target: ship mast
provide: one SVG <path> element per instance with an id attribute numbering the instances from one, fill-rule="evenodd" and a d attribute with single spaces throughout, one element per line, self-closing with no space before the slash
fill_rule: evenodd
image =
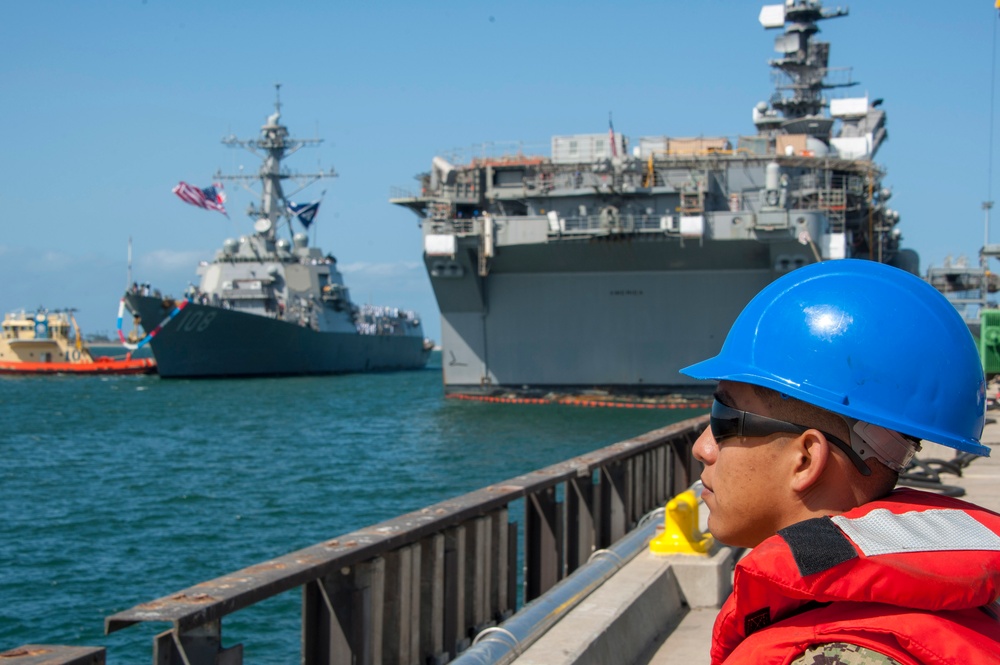
<path id="1" fill-rule="evenodd" d="M 769 61 L 770 66 L 781 73 L 769 106 L 759 107 L 755 121 L 759 129 L 766 131 L 780 128 L 793 133 L 807 133 L 819 136 L 828 135 L 832 122 L 822 122 L 822 112 L 827 103 L 823 93 L 828 89 L 854 86 L 857 82 L 832 83 L 828 81 L 830 43 L 814 41 L 813 37 L 820 32 L 816 22 L 848 15 L 846 8 L 824 9 L 820 0 L 795 0 L 786 4 L 764 6 L 760 12 L 759 21 L 765 29 L 784 28 L 784 32 L 775 38 L 775 50 L 782 56 Z M 802 123 L 804 118 L 815 122 Z"/>
<path id="2" fill-rule="evenodd" d="M 280 123 L 281 113 L 280 90 L 281 84 L 277 83 L 276 88 L 275 111 L 265 121 L 258 139 L 243 140 L 231 135 L 222 139 L 222 143 L 229 147 L 242 147 L 263 160 L 257 175 L 226 175 L 218 172 L 215 179 L 237 181 L 250 191 L 249 183 L 260 180 L 262 188 L 259 208 L 251 204 L 247 214 L 254 219 L 254 233 L 269 245 L 274 242 L 278 223 L 283 217 L 290 221 L 291 216 L 288 210 L 288 199 L 282 187 L 282 180 L 293 179 L 300 185 L 295 193 L 321 179 L 338 176 L 334 169 L 310 174 L 292 174 L 282 170 L 281 161 L 305 146 L 315 146 L 323 143 L 323 139 L 291 139 L 287 127 Z"/>

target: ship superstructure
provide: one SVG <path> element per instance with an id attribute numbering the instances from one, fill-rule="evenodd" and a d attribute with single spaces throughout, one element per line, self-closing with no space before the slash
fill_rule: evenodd
<path id="1" fill-rule="evenodd" d="M 142 286 L 128 290 L 124 302 L 140 320 L 163 377 L 207 377 L 317 374 L 422 368 L 426 363 L 432 344 L 423 337 L 421 322 L 414 312 L 396 308 L 355 305 L 333 256 L 310 244 L 307 232 L 293 232 L 294 207 L 284 192 L 283 181 L 294 178 L 307 184 L 334 175 L 333 171 L 294 176 L 281 166 L 283 160 L 304 146 L 319 143 L 320 139 L 293 139 L 281 121 L 280 99 L 255 140 L 223 139 L 224 145 L 246 148 L 263 159 L 258 175 L 216 175 L 216 179 L 260 184 L 260 205 L 251 205 L 247 212 L 253 221 L 253 234 L 227 239 L 212 261 L 198 265 L 199 284 L 178 299 L 158 297 Z M 283 224 L 287 224 L 288 238 L 278 236 Z"/>
<path id="2" fill-rule="evenodd" d="M 421 218 L 425 262 L 441 312 L 444 383 L 449 393 L 487 394 L 499 391 L 600 389 L 630 393 L 687 391 L 697 384 L 677 373 L 680 368 L 717 352 L 737 313 L 761 288 L 785 272 L 815 261 L 855 257 L 890 263 L 915 273 L 919 270 L 917 254 L 899 247 L 898 214 L 887 205 L 891 192 L 881 184 L 885 172 L 872 160 L 888 134 L 882 102 L 865 96 L 828 99 L 827 90 L 855 85 L 847 76 L 836 79 L 828 65 L 829 44 L 815 39 L 820 21 L 848 15 L 845 9 L 824 9 L 818 0 L 794 0 L 762 8 L 759 19 L 764 28 L 784 30 L 774 41 L 779 57 L 770 61 L 778 82 L 772 97 L 751 109 L 756 134 L 737 137 L 627 137 L 613 132 L 552 137 L 550 155 L 517 154 L 476 158 L 460 165 L 436 156 L 429 172 L 419 175 L 420 192 L 396 196 L 391 201 L 411 209 Z"/>

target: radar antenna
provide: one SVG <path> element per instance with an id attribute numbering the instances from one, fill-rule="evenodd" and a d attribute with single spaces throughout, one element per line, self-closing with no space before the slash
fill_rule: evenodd
<path id="1" fill-rule="evenodd" d="M 287 127 L 281 123 L 280 83 L 275 83 L 275 111 L 261 127 L 260 137 L 256 139 L 240 139 L 232 135 L 223 138 L 222 143 L 228 147 L 243 147 L 263 161 L 256 175 L 228 175 L 217 171 L 215 179 L 239 182 L 244 189 L 255 193 L 250 184 L 259 181 L 262 188 L 259 208 L 251 203 L 247 212 L 254 221 L 255 232 L 268 242 L 274 241 L 278 224 L 283 218 L 291 229 L 291 214 L 288 209 L 289 198 L 310 185 L 322 179 L 336 177 L 336 171 L 332 168 L 309 174 L 292 173 L 282 167 L 281 162 L 305 146 L 316 146 L 322 143 L 323 139 L 295 139 L 290 137 Z M 299 187 L 287 196 L 282 185 L 283 180 L 294 180 Z"/>
<path id="2" fill-rule="evenodd" d="M 827 42 L 814 41 L 813 37 L 821 31 L 816 25 L 818 21 L 848 16 L 847 8 L 824 9 L 817 0 L 794 0 L 785 4 L 764 6 L 759 15 L 759 21 L 765 29 L 785 28 L 784 33 L 775 38 L 775 50 L 782 55 L 768 63 L 781 74 L 770 106 L 781 112 L 786 119 L 795 119 L 819 115 L 826 104 L 823 94 L 823 90 L 853 86 L 858 84 L 850 79 L 849 69 L 843 82 L 830 82 L 826 79 L 832 70 L 828 66 L 830 46 Z M 781 91 L 789 91 L 791 95 L 783 96 Z"/>

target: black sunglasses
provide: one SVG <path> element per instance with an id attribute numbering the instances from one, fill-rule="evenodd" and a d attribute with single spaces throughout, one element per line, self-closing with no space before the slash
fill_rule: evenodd
<path id="1" fill-rule="evenodd" d="M 710 428 L 717 443 L 732 437 L 765 437 L 775 433 L 784 432 L 801 434 L 810 429 L 817 429 L 832 443 L 842 450 L 862 474 L 868 476 L 872 472 L 857 452 L 848 444 L 839 438 L 817 428 L 804 426 L 736 409 L 714 400 L 710 418 Z"/>

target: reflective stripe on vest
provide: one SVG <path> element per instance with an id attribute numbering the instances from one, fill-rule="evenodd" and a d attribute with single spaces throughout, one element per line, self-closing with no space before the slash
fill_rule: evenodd
<path id="1" fill-rule="evenodd" d="M 842 515 L 830 518 L 866 556 L 915 552 L 966 550 L 1000 551 L 1000 537 L 964 511 L 949 509 L 935 509 L 897 514 L 881 507 L 859 518 L 847 518 Z"/>

